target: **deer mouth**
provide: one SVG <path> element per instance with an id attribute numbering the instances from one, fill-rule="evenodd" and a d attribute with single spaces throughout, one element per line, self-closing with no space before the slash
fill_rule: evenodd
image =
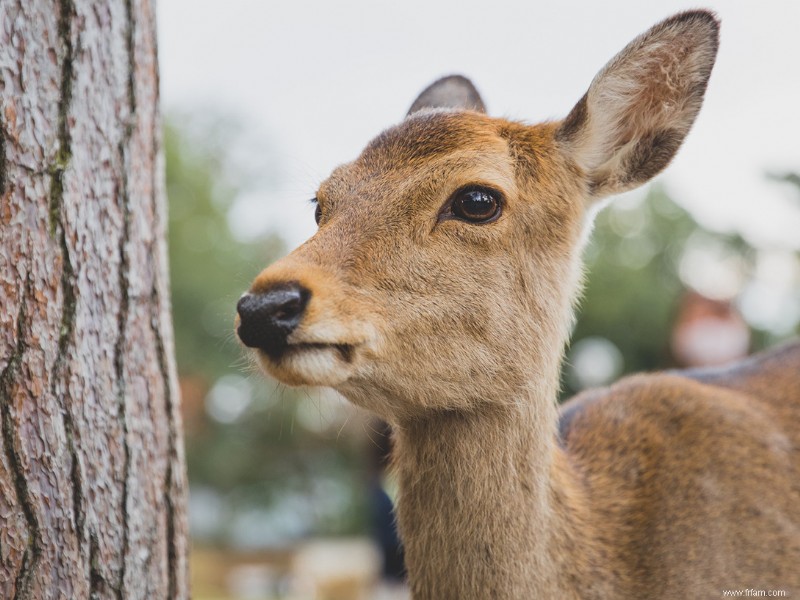
<path id="1" fill-rule="evenodd" d="M 354 372 L 359 343 L 318 342 L 288 342 L 279 352 L 258 352 L 262 367 L 277 380 L 291 386 L 311 385 L 333 387 L 347 381 Z"/>
<path id="2" fill-rule="evenodd" d="M 341 360 L 349 364 L 353 362 L 353 355 L 356 345 L 348 343 L 334 343 L 312 342 L 295 343 L 287 344 L 279 360 L 281 360 L 285 357 L 294 355 L 305 352 L 322 351 L 331 351 L 336 352 Z"/>

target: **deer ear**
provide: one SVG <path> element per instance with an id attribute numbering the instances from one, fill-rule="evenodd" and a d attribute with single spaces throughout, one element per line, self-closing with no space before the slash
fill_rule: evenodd
<path id="1" fill-rule="evenodd" d="M 478 91 L 469 79 L 459 75 L 451 75 L 437 80 L 421 92 L 408 111 L 407 116 L 420 110 L 428 108 L 445 108 L 469 110 L 485 113 L 486 109 Z"/>
<path id="2" fill-rule="evenodd" d="M 587 92 L 560 125 L 555 136 L 559 145 L 584 171 L 592 198 L 597 198 L 632 189 L 653 177 L 667 166 L 679 148 L 699 112 L 718 48 L 719 24 L 714 15 L 707 11 L 688 11 L 664 20 L 634 40 L 604 67 L 593 80 Z"/>

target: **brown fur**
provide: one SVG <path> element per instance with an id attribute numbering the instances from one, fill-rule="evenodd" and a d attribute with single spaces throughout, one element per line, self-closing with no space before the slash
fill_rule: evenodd
<path id="1" fill-rule="evenodd" d="M 723 589 L 785 590 L 791 598 L 800 588 L 797 559 L 800 555 L 800 488 L 798 373 L 800 366 L 800 343 L 796 342 L 731 367 L 700 372 L 680 372 L 630 377 L 607 389 L 583 393 L 564 406 L 561 415 L 569 415 L 569 423 L 563 430 L 563 451 L 570 459 L 572 469 L 582 480 L 594 512 L 612 527 L 603 535 L 613 536 L 616 560 L 631 577 L 631 597 L 718 597 Z"/>
<path id="2" fill-rule="evenodd" d="M 310 301 L 283 357 L 258 356 L 267 371 L 286 384 L 328 385 L 393 423 L 397 443 L 394 461 L 400 484 L 398 516 L 413 594 L 416 599 L 693 598 L 719 597 L 726 588 L 765 588 L 800 593 L 800 437 L 800 352 L 797 345 L 755 360 L 730 373 L 677 373 L 632 377 L 610 388 L 584 394 L 565 407 L 559 443 L 556 399 L 560 361 L 578 288 L 580 247 L 591 204 L 601 196 L 631 188 L 656 174 L 671 160 L 698 112 L 716 51 L 717 23 L 708 12 L 677 14 L 634 41 L 598 75 L 584 98 L 564 122 L 530 126 L 466 110 L 421 110 L 376 138 L 355 161 L 337 169 L 318 190 L 321 218 L 317 235 L 257 277 L 253 293 L 293 280 L 310 291 Z M 500 218 L 483 225 L 438 217 L 455 190 L 475 183 L 501 191 L 504 199 Z M 470 91 L 447 89 L 446 97 L 472 97 Z"/>

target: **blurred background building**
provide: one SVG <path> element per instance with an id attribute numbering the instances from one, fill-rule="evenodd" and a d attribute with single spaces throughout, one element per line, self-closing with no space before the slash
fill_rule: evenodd
<path id="1" fill-rule="evenodd" d="M 653 6 L 621 0 L 546 8 L 525 2 L 473 3 L 290 3 L 292 7 L 248 0 L 213 1 L 161 0 L 159 7 L 174 320 L 190 473 L 194 595 L 198 600 L 404 598 L 384 510 L 395 491 L 382 461 L 388 447 L 384 429 L 329 390 L 293 390 L 265 379 L 247 359 L 232 334 L 236 300 L 258 272 L 314 231 L 313 209 L 307 201 L 332 166 L 354 157 L 368 139 L 400 118 L 418 90 L 438 76 L 454 71 L 474 75 L 493 112 L 535 119 L 565 114 L 603 63 L 635 35 L 669 13 L 694 5 L 676 0 Z M 586 252 L 587 284 L 563 370 L 563 397 L 634 371 L 718 364 L 800 333 L 800 120 L 800 78 L 793 76 L 800 51 L 800 4 L 775 0 L 763 4 L 718 2 L 723 24 L 723 45 L 704 111 L 674 166 L 656 184 L 618 199 L 600 214 Z"/>

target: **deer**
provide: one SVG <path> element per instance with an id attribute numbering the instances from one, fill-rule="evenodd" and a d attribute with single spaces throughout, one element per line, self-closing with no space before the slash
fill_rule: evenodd
<path id="1" fill-rule="evenodd" d="M 393 466 L 399 486 L 396 517 L 405 552 L 409 588 L 416 600 L 716 598 L 731 589 L 781 590 L 791 598 L 800 591 L 800 342 L 790 342 L 726 367 L 630 375 L 602 389 L 584 391 L 558 409 L 559 375 L 582 279 L 581 252 L 594 213 L 608 197 L 644 184 L 670 164 L 699 113 L 718 49 L 719 21 L 709 10 L 693 10 L 670 16 L 633 40 L 601 70 L 566 118 L 534 125 L 489 116 L 475 86 L 461 75 L 442 78 L 423 91 L 403 120 L 374 137 L 356 159 L 335 169 L 315 193 L 317 232 L 305 243 L 261 272 L 237 304 L 237 336 L 266 373 L 288 386 L 327 386 L 393 425 Z"/>

